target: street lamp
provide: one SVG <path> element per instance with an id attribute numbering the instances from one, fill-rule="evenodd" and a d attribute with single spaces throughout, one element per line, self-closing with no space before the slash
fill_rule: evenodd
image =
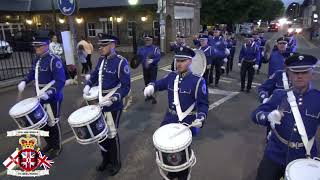
<path id="1" fill-rule="evenodd" d="M 61 18 L 58 19 L 58 20 L 60 24 L 66 23 L 65 22 L 65 20 Z"/>
<path id="2" fill-rule="evenodd" d="M 116 19 L 117 23 L 118 23 L 122 22 L 123 18 L 121 17 L 117 17 Z"/>
<path id="3" fill-rule="evenodd" d="M 141 16 L 141 21 L 145 22 L 146 20 L 147 22 L 147 17 L 143 16 L 142 18 Z"/>
<path id="4" fill-rule="evenodd" d="M 116 17 L 116 21 L 117 33 L 117 37 L 120 38 L 119 25 L 119 23 L 121 23 L 123 19 L 122 17 Z M 118 41 L 118 43 L 119 43 L 119 42 Z"/>
<path id="5" fill-rule="evenodd" d="M 138 2 L 138 0 L 128 0 L 128 3 L 131 5 L 136 5 Z"/>
<path id="6" fill-rule="evenodd" d="M 26 23 L 29 25 L 31 25 L 33 23 L 32 19 L 26 19 Z"/>
<path id="7" fill-rule="evenodd" d="M 83 18 L 82 17 L 80 18 L 75 18 L 75 21 L 76 19 L 77 24 L 81 24 L 83 22 Z"/>

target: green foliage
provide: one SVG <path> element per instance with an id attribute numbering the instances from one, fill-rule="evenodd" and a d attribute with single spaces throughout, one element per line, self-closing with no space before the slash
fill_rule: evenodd
<path id="1" fill-rule="evenodd" d="M 256 20 L 260 19 L 265 20 L 273 20 L 277 17 L 282 15 L 284 11 L 284 3 L 280 0 L 202 0 L 201 17 L 201 24 L 210 24 L 223 23 L 227 24 L 238 23 Z"/>

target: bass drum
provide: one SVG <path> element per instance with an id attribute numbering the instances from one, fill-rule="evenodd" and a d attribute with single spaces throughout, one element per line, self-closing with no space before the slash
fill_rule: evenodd
<path id="1" fill-rule="evenodd" d="M 196 74 L 200 76 L 204 76 L 203 75 L 205 72 L 207 64 L 206 57 L 203 51 L 197 49 L 193 49 L 193 50 L 195 53 L 195 55 L 193 59 L 192 58 L 191 71 L 195 74 Z M 176 70 L 176 63 L 174 59 L 174 70 Z"/>
<path id="2" fill-rule="evenodd" d="M 193 49 L 195 53 L 195 55 L 193 59 L 192 58 L 191 71 L 195 74 L 196 74 L 200 76 L 204 76 L 202 75 L 204 74 L 206 69 L 207 63 L 206 57 L 203 51 L 197 49 Z"/>

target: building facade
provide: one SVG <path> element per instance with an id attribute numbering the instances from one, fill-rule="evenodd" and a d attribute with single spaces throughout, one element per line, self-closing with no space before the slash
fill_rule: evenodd
<path id="1" fill-rule="evenodd" d="M 98 33 L 107 33 L 116 35 L 119 37 L 121 45 L 132 45 L 133 23 L 136 25 L 136 32 L 138 44 L 141 44 L 141 38 L 144 33 L 152 34 L 155 38 L 155 42 L 159 44 L 160 35 L 159 4 L 163 6 L 165 28 L 164 32 L 166 37 L 165 42 L 169 48 L 169 42 L 174 40 L 177 33 L 190 37 L 195 34 L 200 30 L 200 11 L 201 5 L 200 0 L 158 0 L 140 0 L 138 5 L 130 6 L 127 0 L 108 1 L 100 0 L 78 0 L 78 11 L 73 16 L 69 17 L 63 16 L 57 8 L 56 0 L 34 0 L 30 1 L 10 0 L 5 0 L 1 3 L 6 5 L 0 7 L 0 33 L 1 39 L 5 39 L 9 36 L 13 36 L 17 31 L 28 30 L 50 30 L 56 32 L 61 32 L 74 27 L 78 41 L 82 37 L 88 38 L 94 43 L 98 41 L 97 37 Z M 70 26 L 71 23 L 75 26 Z"/>

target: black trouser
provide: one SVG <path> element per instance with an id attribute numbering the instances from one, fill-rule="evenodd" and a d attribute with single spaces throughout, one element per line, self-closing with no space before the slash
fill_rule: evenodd
<path id="1" fill-rule="evenodd" d="M 286 166 L 280 165 L 276 163 L 267 157 L 265 155 L 259 165 L 257 175 L 256 180 L 280 180 L 280 178 L 284 176 Z"/>
<path id="2" fill-rule="evenodd" d="M 231 65 L 232 61 L 231 54 L 226 58 L 228 59 L 226 67 L 226 73 L 228 76 L 229 72 L 230 70 L 231 72 Z"/>
<path id="3" fill-rule="evenodd" d="M 167 176 L 168 176 L 169 180 L 170 179 L 178 178 L 178 180 L 187 180 L 189 173 L 189 168 L 186 168 L 188 169 L 178 172 L 169 172 Z"/>
<path id="4" fill-rule="evenodd" d="M 230 51 L 230 71 L 232 71 L 233 67 L 233 63 L 235 52 L 235 47 L 232 47 Z"/>
<path id="5" fill-rule="evenodd" d="M 151 66 L 148 68 L 143 68 L 143 74 L 145 85 L 146 87 L 149 83 L 154 82 L 155 82 L 157 78 L 157 74 L 158 68 L 157 66 Z"/>
<path id="6" fill-rule="evenodd" d="M 205 78 L 206 84 L 207 86 L 209 83 L 209 76 L 212 64 L 211 66 L 210 64 L 206 66 L 206 69 L 204 74 L 203 75 L 204 80 Z"/>
<path id="7" fill-rule="evenodd" d="M 99 143 L 99 148 L 100 146 L 102 156 L 103 158 L 103 162 L 107 164 L 110 164 L 114 166 L 119 165 L 121 164 L 120 151 L 120 145 L 118 133 L 117 134 L 114 138 L 110 139 L 108 138 L 103 141 Z M 120 111 L 113 111 L 111 112 L 114 122 L 116 129 L 118 129 L 118 127 L 122 110 L 118 110 Z"/>
<path id="8" fill-rule="evenodd" d="M 255 62 L 243 61 L 241 67 L 240 75 L 241 77 L 241 89 L 244 89 L 245 88 L 245 84 L 246 74 L 248 71 L 248 79 L 247 86 L 247 90 L 250 90 L 251 88 L 252 83 L 254 76 L 254 68 Z"/>
<path id="9" fill-rule="evenodd" d="M 49 137 L 44 137 L 45 140 L 47 144 L 50 148 L 56 149 L 60 149 L 61 147 L 61 136 L 60 123 L 56 123 L 54 126 L 50 127 L 48 124 L 41 129 L 49 132 Z M 60 116 L 60 111 L 61 101 L 44 101 L 42 100 L 40 101 L 42 105 L 46 104 L 50 104 L 53 114 L 54 118 L 59 118 Z"/>
<path id="10" fill-rule="evenodd" d="M 219 81 L 221 74 L 221 67 L 223 64 L 223 59 L 216 58 L 218 59 L 213 59 L 213 62 L 210 69 L 209 74 L 209 84 L 212 84 L 213 82 L 213 68 L 215 68 L 215 84 L 216 86 L 219 82 Z"/>
<path id="11" fill-rule="evenodd" d="M 92 63 L 91 58 L 91 54 L 87 54 L 86 61 L 87 59 L 87 66 L 90 72 L 92 69 Z"/>
<path id="12" fill-rule="evenodd" d="M 82 63 L 82 74 L 86 74 L 88 71 L 88 64 L 86 63 Z"/>

